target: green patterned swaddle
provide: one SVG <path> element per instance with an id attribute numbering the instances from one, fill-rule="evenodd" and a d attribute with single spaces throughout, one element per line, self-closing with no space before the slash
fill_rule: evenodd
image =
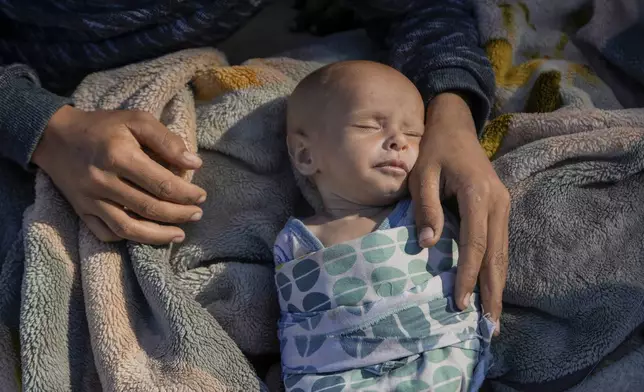
<path id="1" fill-rule="evenodd" d="M 487 318 L 482 317 L 478 293 L 473 293 L 470 307 L 464 311 L 457 310 L 452 299 L 458 255 L 454 226 L 447 223 L 439 244 L 430 250 L 419 248 L 414 226 L 409 226 L 373 232 L 361 238 L 333 246 L 277 266 L 275 277 L 282 311 L 279 325 L 284 381 L 287 391 L 295 392 L 314 391 L 440 391 L 444 392 L 478 390 L 490 365 L 489 343 L 494 326 Z"/>

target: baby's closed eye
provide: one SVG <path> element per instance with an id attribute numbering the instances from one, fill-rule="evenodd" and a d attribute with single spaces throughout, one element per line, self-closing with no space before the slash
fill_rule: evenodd
<path id="1" fill-rule="evenodd" d="M 351 124 L 352 127 L 360 129 L 369 130 L 378 130 L 382 129 L 382 125 L 379 123 L 374 121 L 372 122 L 362 122 Z"/>
<path id="2" fill-rule="evenodd" d="M 415 138 L 420 138 L 423 136 L 423 132 L 413 131 L 406 131 L 405 134 L 407 136 Z"/>

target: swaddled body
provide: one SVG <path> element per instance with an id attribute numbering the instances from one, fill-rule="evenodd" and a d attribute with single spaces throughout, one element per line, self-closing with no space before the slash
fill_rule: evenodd
<path id="1" fill-rule="evenodd" d="M 418 156 L 418 143 L 423 132 L 423 102 L 413 84 L 395 70 L 379 64 L 364 62 L 350 62 L 331 65 L 311 75 L 300 84 L 289 100 L 288 117 L 288 136 L 289 152 L 295 168 L 314 183 L 321 196 L 324 211 L 306 220 L 290 219 L 275 243 L 276 280 L 282 312 L 279 325 L 284 382 L 288 391 L 338 390 L 445 391 L 478 390 L 489 366 L 489 344 L 494 325 L 482 316 L 478 294 L 472 295 L 468 309 L 457 310 L 452 299 L 456 270 L 458 224 L 446 210 L 446 224 L 439 244 L 430 250 L 420 248 L 416 239 L 411 201 L 406 199 L 407 177 Z"/>

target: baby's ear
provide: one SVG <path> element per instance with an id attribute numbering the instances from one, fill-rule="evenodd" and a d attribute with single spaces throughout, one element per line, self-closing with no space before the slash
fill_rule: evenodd
<path id="1" fill-rule="evenodd" d="M 317 168 L 310 144 L 311 140 L 305 133 L 300 130 L 296 130 L 287 133 L 287 143 L 289 155 L 292 163 L 297 170 L 304 176 L 312 176 L 317 172 Z"/>

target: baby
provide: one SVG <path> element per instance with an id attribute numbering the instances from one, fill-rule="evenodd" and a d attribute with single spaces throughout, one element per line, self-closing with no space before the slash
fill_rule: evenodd
<path id="1" fill-rule="evenodd" d="M 453 299 L 457 254 L 455 239 L 458 228 L 455 218 L 445 210 L 445 228 L 438 244 L 429 250 L 419 248 L 415 233 L 412 202 L 408 199 L 407 179 L 418 157 L 420 140 L 424 131 L 424 104 L 420 93 L 404 75 L 385 65 L 363 61 L 333 63 L 312 73 L 299 84 L 289 99 L 287 113 L 287 141 L 289 154 L 295 169 L 314 184 L 321 198 L 323 208 L 317 215 L 301 220 L 292 217 L 277 237 L 275 245 L 276 280 L 282 312 L 279 325 L 284 383 L 288 391 L 334 390 L 423 391 L 458 391 L 479 390 L 490 364 L 489 343 L 495 325 L 482 315 L 478 293 L 472 295 L 470 307 L 464 311 L 456 309 Z"/>

